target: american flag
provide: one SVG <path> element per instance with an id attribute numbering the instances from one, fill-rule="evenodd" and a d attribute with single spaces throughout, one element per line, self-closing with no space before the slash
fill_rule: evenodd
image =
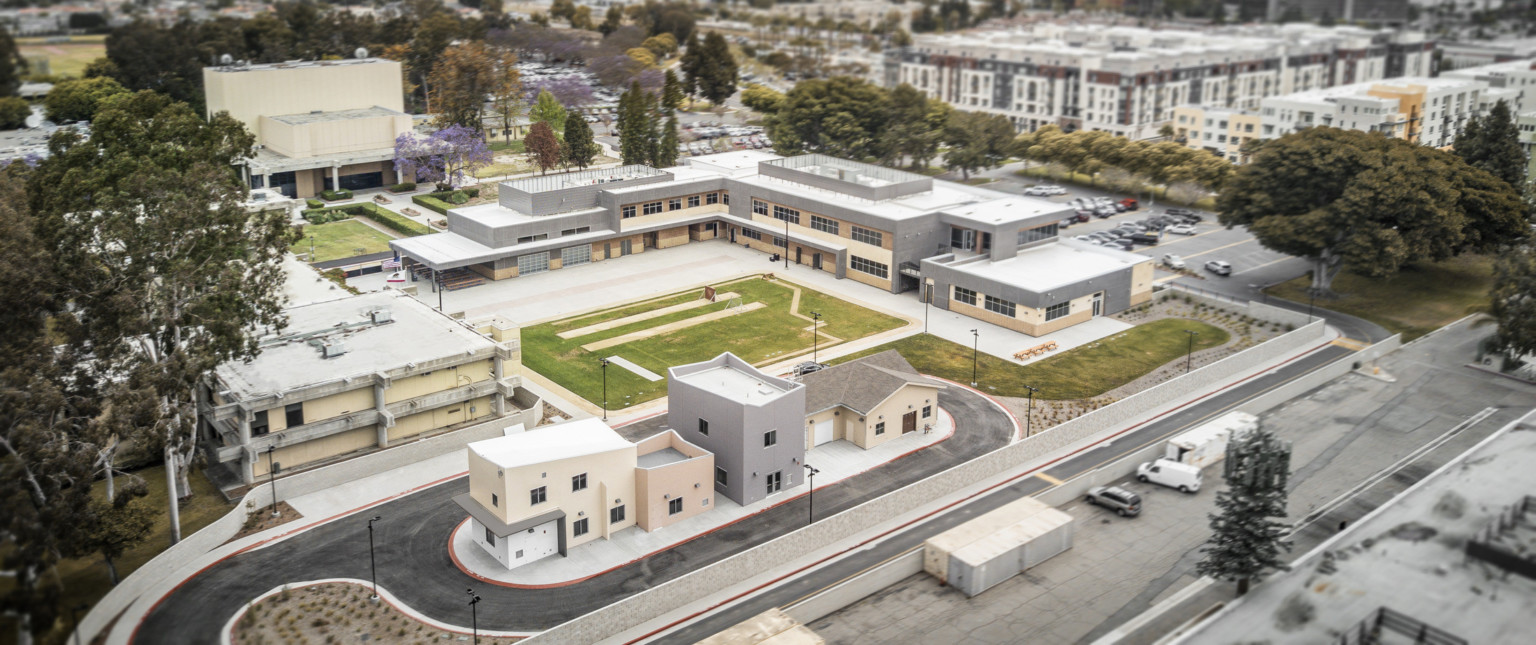
<path id="1" fill-rule="evenodd" d="M 402 263 L 398 259 L 390 258 L 392 259 L 387 259 L 382 262 L 381 267 L 384 270 L 399 269 L 402 267 Z"/>

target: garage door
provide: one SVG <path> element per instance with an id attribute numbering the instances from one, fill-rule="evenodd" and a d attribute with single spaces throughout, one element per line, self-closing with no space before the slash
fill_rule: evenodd
<path id="1" fill-rule="evenodd" d="M 548 271 L 549 269 L 549 256 L 548 251 L 520 256 L 518 260 L 519 275 L 526 275 Z"/>
<path id="2" fill-rule="evenodd" d="M 535 561 L 554 554 L 558 552 L 559 520 L 554 520 L 523 531 L 506 536 L 510 567 L 515 567 Z"/>
<path id="3" fill-rule="evenodd" d="M 580 246 L 566 248 L 561 250 L 562 266 L 565 267 L 589 263 L 591 260 L 591 245 L 584 244 Z"/>
<path id="4" fill-rule="evenodd" d="M 834 440 L 833 420 L 826 420 L 815 424 L 814 431 L 814 446 L 819 446 Z"/>

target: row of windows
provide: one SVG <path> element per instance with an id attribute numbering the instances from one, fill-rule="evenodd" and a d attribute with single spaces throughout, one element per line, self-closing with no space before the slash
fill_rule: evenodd
<path id="1" fill-rule="evenodd" d="M 882 246 L 883 240 L 883 235 L 881 232 L 863 228 L 855 225 L 851 227 L 851 238 L 856 241 L 861 242 L 875 246 Z"/>
<path id="2" fill-rule="evenodd" d="M 694 208 L 700 206 L 701 202 L 710 205 L 723 203 L 729 205 L 729 194 L 724 192 L 712 192 L 699 195 L 692 195 L 667 199 L 665 210 L 672 211 L 684 209 L 685 200 L 688 208 Z M 663 201 L 643 203 L 640 214 L 650 215 L 663 212 Z M 626 219 L 636 217 L 636 205 L 623 205 L 621 209 L 621 218 Z"/>
<path id="3" fill-rule="evenodd" d="M 1017 244 L 1021 245 L 1033 242 L 1054 238 L 1058 236 L 1058 226 L 1055 222 L 1045 226 L 1035 228 L 1019 230 L 1017 236 Z"/>
<path id="4" fill-rule="evenodd" d="M 839 235 L 840 226 L 838 221 L 812 214 L 810 218 L 811 222 L 811 227 L 816 230 L 828 233 L 835 235 Z"/>
<path id="5" fill-rule="evenodd" d="M 751 239 L 760 241 L 762 237 L 760 233 L 754 230 L 743 227 L 741 230 L 741 234 L 745 237 Z"/>
<path id="6" fill-rule="evenodd" d="M 1070 302 L 1065 302 L 1047 307 L 1045 314 L 1045 320 L 1050 321 L 1067 316 L 1070 312 Z"/>
<path id="7" fill-rule="evenodd" d="M 548 234 L 544 233 L 536 234 L 537 235 L 522 236 L 517 239 L 517 244 L 522 244 L 545 240 L 548 239 Z"/>
<path id="8" fill-rule="evenodd" d="M 661 213 L 663 210 L 662 206 L 663 206 L 662 202 L 658 201 L 644 204 L 642 208 L 642 213 L 645 215 L 649 215 Z"/>
<path id="9" fill-rule="evenodd" d="M 973 290 L 957 286 L 954 289 L 955 292 L 954 297 L 955 300 L 964 304 L 975 306 L 977 305 L 978 294 Z"/>
<path id="10" fill-rule="evenodd" d="M 984 301 L 984 306 L 986 310 L 1003 315 L 1011 318 L 1016 317 L 1016 304 L 1010 301 L 1003 300 L 987 294 Z"/>
<path id="11" fill-rule="evenodd" d="M 285 405 L 285 421 L 288 428 L 304 425 L 303 402 Z M 250 426 L 252 436 L 261 436 L 269 433 L 270 429 L 267 410 L 262 410 L 254 413 Z"/>
<path id="12" fill-rule="evenodd" d="M 873 275 L 882 279 L 889 279 L 889 274 L 888 265 L 877 262 L 856 256 L 850 256 L 850 268 L 854 270 Z"/>
<path id="13" fill-rule="evenodd" d="M 800 224 L 800 212 L 797 210 L 778 205 L 773 205 L 773 218 L 788 222 L 792 224 Z"/>
<path id="14" fill-rule="evenodd" d="M 766 202 L 753 198 L 753 213 L 768 216 L 795 224 L 801 224 L 801 211 L 775 204 L 771 205 Z M 865 228 L 855 225 L 851 225 L 850 236 L 853 240 L 876 246 L 882 246 L 883 240 L 883 232 Z M 812 214 L 810 218 L 810 227 L 816 230 L 836 235 L 840 234 L 840 223 L 832 219 Z"/>

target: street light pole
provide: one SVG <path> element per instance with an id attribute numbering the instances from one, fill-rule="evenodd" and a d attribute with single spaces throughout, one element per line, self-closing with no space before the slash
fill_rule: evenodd
<path id="1" fill-rule="evenodd" d="M 932 289 L 932 285 L 925 280 L 923 285 L 924 291 L 924 302 L 925 306 L 924 311 L 924 332 L 926 335 L 929 331 L 928 327 L 929 323 L 929 310 L 931 305 Z"/>
<path id="2" fill-rule="evenodd" d="M 1309 289 L 1309 299 L 1308 320 L 1309 324 L 1312 322 L 1313 316 L 1316 289 Z"/>
<path id="3" fill-rule="evenodd" d="M 1026 439 L 1031 435 L 1032 404 L 1035 393 L 1038 391 L 1037 388 L 1027 385 L 1023 385 L 1029 392 L 1029 401 L 1026 416 Z"/>
<path id="4" fill-rule="evenodd" d="M 373 592 L 371 600 L 376 602 L 379 598 L 377 589 L 376 562 L 374 551 L 374 531 L 373 524 L 381 519 L 381 516 L 375 516 L 367 521 L 367 525 L 369 536 L 371 580 Z"/>
<path id="5" fill-rule="evenodd" d="M 818 357 L 819 335 L 819 326 L 821 315 L 817 312 L 814 311 L 809 314 L 813 320 L 813 362 L 819 362 Z"/>
<path id="6" fill-rule="evenodd" d="M 607 421 L 608 403 L 607 398 L 606 375 L 606 370 L 610 360 L 603 358 L 599 360 L 602 370 L 602 378 L 603 396 L 602 400 L 603 416 L 603 420 Z"/>
<path id="7" fill-rule="evenodd" d="M 810 488 L 808 496 L 809 515 L 808 516 L 808 525 L 814 522 L 814 476 L 819 473 L 819 469 L 815 468 L 808 464 L 802 464 L 809 474 L 808 481 Z"/>
<path id="8" fill-rule="evenodd" d="M 1184 330 L 1187 335 L 1188 333 L 1188 346 L 1186 360 L 1186 373 L 1189 373 L 1191 368 L 1192 350 L 1192 346 L 1194 338 L 1199 335 L 1198 332 L 1190 330 Z"/>
<path id="9" fill-rule="evenodd" d="M 278 501 L 275 489 L 275 475 L 277 471 L 278 465 L 273 459 L 274 445 L 270 445 L 267 449 L 269 472 L 269 481 L 272 492 L 272 517 L 278 517 L 279 513 L 277 505 Z"/>
<path id="10" fill-rule="evenodd" d="M 478 645 L 478 637 L 477 612 L 476 605 L 481 601 L 481 597 L 475 595 L 472 589 L 467 589 L 466 592 L 472 598 L 468 603 L 472 610 L 472 626 L 473 644 Z"/>
<path id="11" fill-rule="evenodd" d="M 788 252 L 790 248 L 790 240 L 789 236 L 790 228 L 790 223 L 787 217 L 784 221 L 785 222 L 784 251 L 784 266 L 787 271 L 788 265 Z"/>
<path id="12" fill-rule="evenodd" d="M 977 356 L 979 349 L 979 333 L 977 329 L 970 330 L 973 335 L 973 373 L 970 385 L 974 388 L 977 384 Z"/>

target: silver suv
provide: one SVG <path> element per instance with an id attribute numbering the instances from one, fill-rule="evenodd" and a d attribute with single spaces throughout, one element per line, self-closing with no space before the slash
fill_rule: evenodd
<path id="1" fill-rule="evenodd" d="M 1140 496 L 1115 486 L 1099 486 L 1089 490 L 1086 497 L 1086 502 L 1091 505 L 1102 506 L 1115 511 L 1120 517 L 1137 516 L 1141 511 L 1142 505 Z"/>

